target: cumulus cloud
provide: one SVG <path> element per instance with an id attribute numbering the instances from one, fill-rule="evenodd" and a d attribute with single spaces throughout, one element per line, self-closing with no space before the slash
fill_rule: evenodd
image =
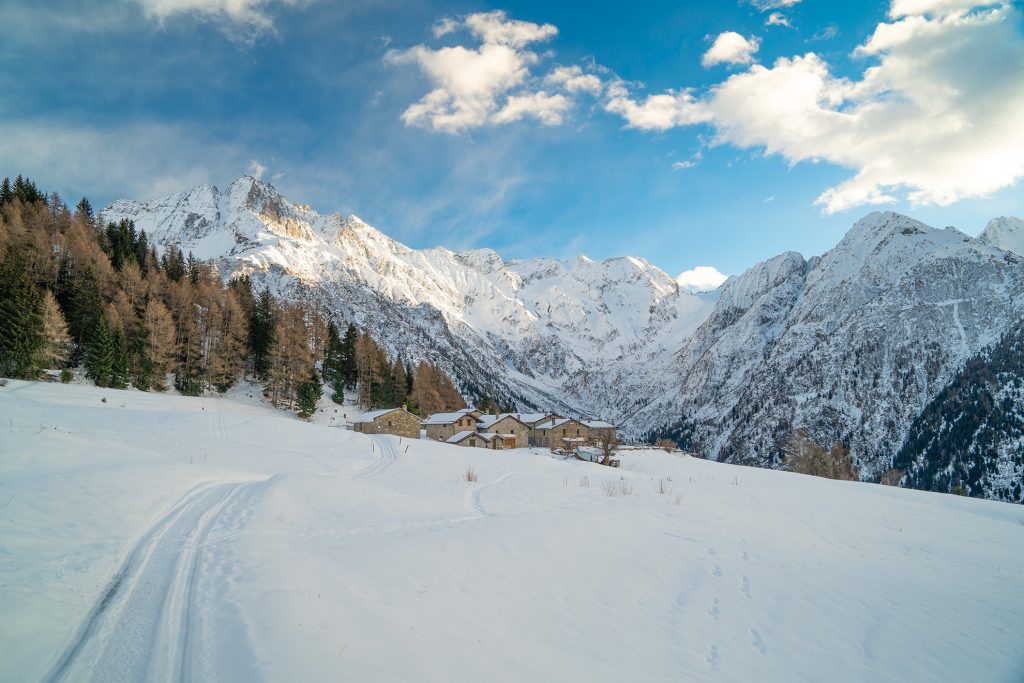
<path id="1" fill-rule="evenodd" d="M 965 13 L 977 7 L 986 7 L 1002 3 L 992 0 L 893 0 L 890 7 L 889 13 L 890 18 L 897 19 L 909 16 L 918 15 L 947 16 Z"/>
<path id="2" fill-rule="evenodd" d="M 705 105 L 694 97 L 692 90 L 676 91 L 646 96 L 643 100 L 633 100 L 624 84 L 616 83 L 609 87 L 609 97 L 605 104 L 605 109 L 626 119 L 628 127 L 651 131 L 664 131 L 674 127 L 711 121 L 711 116 Z"/>
<path id="3" fill-rule="evenodd" d="M 585 92 L 597 96 L 603 89 L 604 85 L 600 77 L 590 73 L 584 73 L 581 67 L 575 65 L 566 67 L 557 67 L 546 76 L 545 82 L 559 86 L 571 93 Z"/>
<path id="4" fill-rule="evenodd" d="M 402 117 L 405 124 L 430 128 L 439 132 L 454 133 L 489 124 L 500 124 L 531 117 L 546 125 L 557 125 L 572 104 L 565 96 L 531 88 L 531 67 L 540 61 L 540 56 L 524 48 L 531 43 L 548 40 L 558 32 L 553 25 L 510 20 L 503 11 L 470 14 L 466 18 L 441 20 L 434 28 L 434 34 L 440 37 L 465 28 L 482 43 L 479 47 L 469 48 L 459 45 L 435 49 L 422 45 L 405 50 L 388 52 L 384 58 L 389 64 L 417 66 L 432 84 L 433 90 L 405 110 Z"/>
<path id="5" fill-rule="evenodd" d="M 766 26 L 779 26 L 792 27 L 787 17 L 779 12 L 772 12 L 767 18 L 765 22 Z"/>
<path id="6" fill-rule="evenodd" d="M 521 48 L 531 43 L 546 41 L 554 37 L 557 33 L 557 28 L 549 23 L 541 25 L 526 21 L 509 19 L 504 11 L 492 11 L 485 13 L 477 13 L 467 16 L 464 21 L 465 25 L 474 36 L 486 44 L 495 44 L 506 45 L 516 48 Z"/>
<path id="7" fill-rule="evenodd" d="M 904 196 L 913 204 L 945 205 L 964 198 L 984 197 L 1024 178 L 1024 127 L 1019 123 L 1024 106 L 1024 39 L 1020 34 L 1021 8 L 1007 0 L 892 0 L 887 17 L 850 56 L 861 73 L 841 75 L 815 51 L 781 58 L 769 66 L 753 63 L 760 41 L 732 32 L 721 33 L 704 56 L 703 64 L 751 64 L 746 69 L 700 91 L 684 87 L 651 94 L 599 67 L 557 66 L 541 77 L 532 72 L 543 59 L 527 47 L 557 35 L 555 26 L 510 20 L 500 11 L 440 23 L 439 34 L 468 30 L 481 44 L 476 47 L 415 48 L 387 54 L 391 63 L 417 65 L 434 89 L 403 112 L 405 123 L 450 132 L 532 118 L 547 126 L 563 123 L 577 96 L 598 96 L 604 110 L 623 118 L 628 128 L 659 133 L 681 126 L 708 125 L 713 132 L 711 142 L 778 155 L 792 164 L 823 161 L 852 171 L 850 178 L 820 193 L 816 203 L 828 214 L 859 206 L 891 203 Z M 768 0 L 754 4 L 765 12 L 795 4 L 791 1 Z"/>
<path id="8" fill-rule="evenodd" d="M 147 17 L 163 22 L 173 16 L 185 14 L 195 16 L 205 20 L 221 21 L 230 37 L 251 40 L 262 34 L 273 31 L 273 21 L 267 9 L 273 5 L 297 6 L 304 0 L 133 0 L 140 6 Z"/>
<path id="9" fill-rule="evenodd" d="M 695 292 L 712 290 L 717 288 L 728 278 L 715 268 L 710 266 L 699 266 L 681 273 L 676 279 L 680 286 Z"/>
<path id="10" fill-rule="evenodd" d="M 718 35 L 711 46 L 702 58 L 702 65 L 707 68 L 723 63 L 730 64 L 748 64 L 754 61 L 754 54 L 759 50 L 760 40 L 756 38 L 747 38 L 735 32 L 727 31 Z"/>
<path id="11" fill-rule="evenodd" d="M 853 177 L 823 192 L 816 201 L 828 214 L 857 206 L 892 203 L 901 192 L 914 204 L 946 205 L 963 198 L 986 196 L 1024 178 L 1024 129 L 1019 112 L 1024 111 L 1024 43 L 1019 32 L 1020 12 L 1009 3 L 981 10 L 954 0 L 895 0 L 890 13 L 900 19 L 878 25 L 870 38 L 852 55 L 869 62 L 858 80 L 836 76 L 825 61 L 813 52 L 776 61 L 771 67 L 756 64 L 713 87 L 700 97 L 687 90 L 683 102 L 675 91 L 639 99 L 627 95 L 609 101 L 606 108 L 625 117 L 628 126 L 656 130 L 697 122 L 710 122 L 715 130 L 714 142 L 780 155 L 791 163 L 825 161 L 854 170 Z M 664 115 L 682 109 L 691 116 Z"/>
<path id="12" fill-rule="evenodd" d="M 562 94 L 549 94 L 543 91 L 533 93 L 510 96 L 503 107 L 491 118 L 494 122 L 500 124 L 519 120 L 528 117 L 532 117 L 547 125 L 557 125 L 562 123 L 562 116 L 571 106 L 571 101 Z"/>

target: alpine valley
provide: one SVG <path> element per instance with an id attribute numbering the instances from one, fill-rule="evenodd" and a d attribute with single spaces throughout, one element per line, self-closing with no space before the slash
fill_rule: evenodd
<path id="1" fill-rule="evenodd" d="M 671 436 L 703 457 L 742 464 L 775 466 L 793 430 L 805 429 L 818 444 L 846 444 L 866 479 L 878 480 L 902 450 L 913 425 L 951 382 L 1011 332 L 1024 314 L 1024 220 L 995 218 L 977 238 L 951 227 L 939 230 L 897 213 L 874 212 L 859 220 L 834 249 L 809 259 L 791 251 L 754 266 L 713 292 L 693 293 L 641 258 L 505 260 L 489 249 L 455 252 L 439 247 L 417 250 L 404 246 L 354 216 L 324 215 L 289 201 L 268 183 L 245 175 L 222 191 L 208 185 L 150 201 L 117 200 L 100 213 L 103 221 L 131 220 L 161 247 L 176 245 L 200 259 L 216 262 L 224 279 L 245 274 L 281 298 L 311 301 L 326 314 L 367 329 L 394 356 L 436 362 L 449 373 L 467 399 L 488 397 L 522 410 L 543 409 L 615 419 L 625 437 Z M 960 439 L 973 461 L 974 477 L 933 477 L 924 485 L 981 496 L 1020 501 L 1021 491 L 1005 485 L 1024 476 L 1018 433 L 1011 449 L 986 421 L 984 447 Z M 999 394 L 1021 410 L 1024 392 L 1004 390 Z"/>

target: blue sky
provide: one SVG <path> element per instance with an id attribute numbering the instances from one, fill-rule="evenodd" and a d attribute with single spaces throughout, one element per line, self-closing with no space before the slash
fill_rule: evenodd
<path id="1" fill-rule="evenodd" d="M 142 199 L 210 182 L 222 187 L 243 173 L 258 173 L 292 199 L 322 211 L 353 213 L 411 246 L 492 247 L 505 257 L 640 255 L 673 274 L 704 264 L 732 274 L 787 249 L 817 255 L 835 244 L 856 219 L 876 208 L 901 210 L 936 226 L 955 225 L 975 235 L 992 216 L 1024 213 L 1020 179 L 1024 172 L 1024 33 L 1019 5 L 949 0 L 832 3 L 786 0 L 710 3 L 628 2 L 595 11 L 590 3 L 276 0 L 137 0 L 34 3 L 0 0 L 0 25 L 8 26 L 0 52 L 0 174 L 25 173 L 68 196 L 87 194 L 97 206 L 124 195 Z"/>

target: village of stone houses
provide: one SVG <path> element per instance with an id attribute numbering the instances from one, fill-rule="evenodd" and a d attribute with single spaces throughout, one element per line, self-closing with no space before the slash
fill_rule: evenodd
<path id="1" fill-rule="evenodd" d="M 604 420 L 566 417 L 554 412 L 486 414 L 475 408 L 466 408 L 451 412 L 439 412 L 422 419 L 403 407 L 373 410 L 353 419 L 350 425 L 353 431 L 365 434 L 388 434 L 411 439 L 426 439 L 462 447 L 502 450 L 522 448 L 541 448 L 559 454 L 613 466 L 618 466 L 618 460 L 611 458 L 611 454 L 618 446 L 615 424 Z"/>

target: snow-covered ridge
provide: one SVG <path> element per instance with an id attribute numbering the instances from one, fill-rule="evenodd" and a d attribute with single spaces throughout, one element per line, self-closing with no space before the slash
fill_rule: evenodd
<path id="1" fill-rule="evenodd" d="M 242 271 L 281 295 L 316 299 L 326 309 L 371 329 L 393 352 L 400 351 L 413 358 L 443 360 L 465 389 L 516 400 L 535 406 L 571 406 L 578 413 L 591 412 L 585 396 L 564 397 L 562 387 L 566 378 L 607 365 L 629 365 L 652 356 L 666 356 L 701 324 L 712 307 L 712 298 L 690 293 L 664 272 L 641 258 L 625 257 L 596 261 L 583 257 L 567 260 L 542 258 L 507 262 L 489 248 L 457 252 L 440 247 L 418 250 L 400 244 L 355 216 L 324 215 L 290 202 L 268 183 L 245 175 L 222 192 L 210 186 L 144 202 L 119 199 L 101 212 L 103 221 L 132 220 L 160 246 L 177 245 L 201 259 L 219 261 L 225 276 Z"/>

